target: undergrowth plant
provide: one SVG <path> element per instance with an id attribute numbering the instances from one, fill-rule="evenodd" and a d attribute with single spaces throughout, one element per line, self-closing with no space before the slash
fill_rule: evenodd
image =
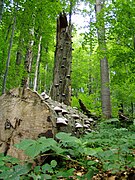
<path id="1" fill-rule="evenodd" d="M 32 179 L 36 180 L 41 179 L 50 179 L 55 180 L 63 178 L 66 179 L 87 179 L 91 179 L 95 173 L 96 174 L 100 171 L 104 172 L 109 171 L 112 173 L 116 173 L 120 171 L 126 170 L 127 168 L 131 168 L 135 167 L 135 158 L 134 154 L 135 142 L 135 134 L 133 130 L 133 127 L 129 130 L 125 128 L 117 128 L 116 125 L 105 123 L 100 123 L 100 124 L 95 132 L 89 133 L 80 138 L 75 137 L 68 133 L 61 132 L 56 135 L 55 139 L 49 138 L 41 137 L 36 140 L 26 139 L 22 140 L 20 143 L 15 145 L 15 147 L 24 151 L 24 153 L 30 158 L 25 162 L 21 162 L 17 159 L 9 156 L 5 156 L 1 153 L 0 160 L 0 179 L 8 180 L 9 179 L 13 180 L 28 179 Z"/>

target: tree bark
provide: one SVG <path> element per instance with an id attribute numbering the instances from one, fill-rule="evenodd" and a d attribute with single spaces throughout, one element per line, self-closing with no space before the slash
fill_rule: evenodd
<path id="1" fill-rule="evenodd" d="M 57 29 L 56 44 L 55 57 L 54 68 L 53 79 L 53 83 L 51 91 L 51 95 L 52 99 L 57 101 L 65 103 L 66 105 L 70 105 L 71 103 L 71 70 L 72 52 L 71 31 L 71 25 L 68 25 L 66 14 L 63 11 L 63 14 L 62 12 L 57 20 Z"/>
<path id="2" fill-rule="evenodd" d="M 0 0 L 0 24 L 2 20 L 3 9 L 4 7 L 4 0 Z"/>
<path id="3" fill-rule="evenodd" d="M 88 86 L 88 91 L 89 95 L 94 93 L 93 85 L 92 85 L 94 81 L 94 78 L 92 76 L 92 64 L 91 66 L 92 62 L 91 60 L 93 45 L 92 46 L 93 41 L 91 40 L 89 44 L 89 66 L 88 79 L 88 83 L 87 88 Z M 90 10 L 89 15 L 89 25 L 90 39 L 92 39 L 92 33 L 93 35 L 92 30 L 91 24 L 93 19 L 91 16 L 92 12 L 92 10 L 91 4 L 89 1 L 89 6 Z"/>
<path id="4" fill-rule="evenodd" d="M 23 42 L 23 38 L 21 32 L 19 38 L 18 42 L 18 46 L 16 54 L 16 65 L 20 66 L 19 65 L 21 64 L 23 55 L 22 56 Z"/>
<path id="5" fill-rule="evenodd" d="M 70 133 L 78 137 L 82 136 L 82 134 L 87 133 L 91 131 L 96 122 L 94 120 L 90 119 L 86 116 L 77 110 L 66 105 L 52 100 L 53 99 L 46 99 L 42 96 L 36 92 L 31 90 L 28 88 L 23 91 L 23 87 L 10 90 L 7 94 L 0 96 L 0 153 L 2 153 L 16 157 L 25 161 L 28 157 L 22 152 L 15 148 L 14 144 L 18 143 L 24 139 L 36 139 L 39 137 L 43 137 L 50 138 L 55 137 L 56 133 L 61 132 L 65 132 Z"/>
<path id="6" fill-rule="evenodd" d="M 14 17 L 12 28 L 11 36 L 9 45 L 8 54 L 6 65 L 6 69 L 4 74 L 3 85 L 2 90 L 2 94 L 4 94 L 6 90 L 6 84 L 8 73 L 10 61 L 11 52 L 13 41 L 14 34 L 16 21 L 16 17 Z"/>
<path id="7" fill-rule="evenodd" d="M 110 93 L 109 80 L 109 76 L 108 61 L 106 57 L 106 50 L 105 33 L 105 29 L 103 15 L 101 18 L 101 11 L 104 4 L 104 0 L 96 0 L 96 13 L 98 25 L 97 28 L 98 37 L 99 49 L 102 54 L 102 57 L 100 61 L 100 65 L 101 81 L 101 97 L 102 109 L 102 113 L 104 118 L 110 118 L 111 116 L 111 110 Z"/>
<path id="8" fill-rule="evenodd" d="M 34 91 L 37 91 L 37 86 L 38 74 L 39 66 L 40 58 L 41 48 L 41 44 L 42 36 L 40 36 L 38 48 L 38 52 L 36 64 L 35 76 L 34 81 L 34 89 L 33 87 Z"/>
<path id="9" fill-rule="evenodd" d="M 25 61 L 24 68 L 25 66 L 26 73 L 27 73 L 25 78 L 23 79 L 23 83 L 22 84 L 24 88 L 30 87 L 29 86 L 29 81 L 30 75 L 32 64 L 32 58 L 33 60 L 32 53 L 32 49 L 34 44 L 34 40 L 31 40 L 29 44 L 29 46 L 27 50 Z M 34 35 L 34 28 L 32 28 L 30 33 L 33 37 Z"/>

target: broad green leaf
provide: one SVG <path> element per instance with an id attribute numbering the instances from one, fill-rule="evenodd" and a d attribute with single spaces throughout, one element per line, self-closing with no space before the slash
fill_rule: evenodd
<path id="1" fill-rule="evenodd" d="M 20 149 L 25 150 L 30 146 L 36 142 L 35 140 L 29 139 L 25 139 L 20 142 L 21 143 L 15 144 L 16 149 L 17 148 Z"/>
<path id="2" fill-rule="evenodd" d="M 58 146 L 55 146 L 51 147 L 51 151 L 52 149 L 55 153 L 56 151 L 56 154 L 62 154 L 68 150 L 63 148 L 62 148 L 57 145 Z"/>
<path id="3" fill-rule="evenodd" d="M 103 152 L 102 148 L 98 147 L 100 148 L 85 148 L 84 151 L 86 155 L 88 155 L 92 156 L 96 155 L 100 152 Z"/>
<path id="4" fill-rule="evenodd" d="M 33 158 L 37 156 L 39 153 L 40 155 L 42 144 L 39 144 L 39 143 L 35 141 L 35 142 L 28 147 L 27 148 L 25 151 L 26 155 L 28 155 L 28 156 Z"/>
<path id="5" fill-rule="evenodd" d="M 50 147 L 58 145 L 57 144 L 57 142 L 52 138 L 46 138 L 48 139 L 41 137 L 43 138 L 40 138 L 36 141 L 43 145 L 43 147 Z"/>
<path id="6" fill-rule="evenodd" d="M 71 133 L 67 133 L 61 132 L 56 134 L 56 138 L 60 139 L 61 140 L 65 140 L 65 141 L 69 138 L 71 137 Z"/>
<path id="7" fill-rule="evenodd" d="M 19 175 L 21 175 L 25 174 L 29 172 L 31 168 L 31 165 L 30 164 L 27 164 L 23 165 L 18 165 L 14 166 L 14 168 L 15 172 Z"/>
<path id="8" fill-rule="evenodd" d="M 80 139 L 77 138 L 73 136 L 72 137 L 70 133 L 59 132 L 61 133 L 56 134 L 56 138 L 60 139 L 62 142 L 73 143 L 80 143 L 81 145 L 81 143 Z"/>

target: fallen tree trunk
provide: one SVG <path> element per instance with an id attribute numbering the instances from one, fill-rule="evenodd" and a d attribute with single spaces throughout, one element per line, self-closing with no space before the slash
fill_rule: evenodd
<path id="1" fill-rule="evenodd" d="M 84 104 L 80 98 L 79 101 L 80 107 L 84 114 L 89 118 L 94 118 L 92 119 L 96 120 L 100 117 L 98 117 L 90 112 L 90 110 L 88 110 L 86 106 Z"/>
<path id="2" fill-rule="evenodd" d="M 87 117 L 76 109 L 71 107 L 52 100 L 43 92 L 41 95 L 36 92 L 29 89 L 21 89 L 17 88 L 9 91 L 9 93 L 0 96 L 0 152 L 16 157 L 20 159 L 26 159 L 26 156 L 20 151 L 14 147 L 14 144 L 19 143 L 23 139 L 36 139 L 39 137 L 44 136 L 49 138 L 54 137 L 57 132 L 61 131 L 71 133 L 77 136 L 79 136 L 84 133 L 91 131 L 91 127 L 95 122 Z"/>

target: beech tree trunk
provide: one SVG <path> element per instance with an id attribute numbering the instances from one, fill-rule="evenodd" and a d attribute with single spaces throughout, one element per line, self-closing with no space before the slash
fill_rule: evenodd
<path id="1" fill-rule="evenodd" d="M 40 62 L 39 64 L 40 60 L 41 46 L 41 44 L 42 36 L 40 36 L 38 48 L 38 52 L 36 64 L 36 67 L 34 81 L 34 88 L 33 88 L 36 92 L 37 90 L 37 86 L 38 74 L 39 66 Z"/>
<path id="2" fill-rule="evenodd" d="M 109 80 L 109 76 L 108 61 L 106 57 L 106 49 L 105 34 L 105 30 L 103 16 L 101 18 L 101 13 L 99 17 L 99 14 L 101 11 L 104 4 L 104 0 L 96 0 L 96 7 L 97 23 L 98 23 L 97 26 L 98 37 L 99 49 L 102 55 L 100 62 L 100 66 L 101 80 L 101 97 L 102 109 L 102 113 L 104 118 L 110 118 L 111 116 L 111 110 L 110 93 Z"/>
<path id="3" fill-rule="evenodd" d="M 24 88 L 30 87 L 29 86 L 29 81 L 30 75 L 32 64 L 32 58 L 33 60 L 32 54 L 32 50 L 34 42 L 34 40 L 31 40 L 27 49 L 26 58 L 25 57 L 25 62 L 24 66 L 26 71 L 26 76 L 23 80 L 23 84 L 22 82 Z M 34 28 L 30 30 L 32 31 L 30 33 L 33 37 L 34 35 Z"/>
<path id="4" fill-rule="evenodd" d="M 7 62 L 6 63 L 6 67 L 4 75 L 3 84 L 2 90 L 2 94 L 4 94 L 6 90 L 6 84 L 8 73 L 10 62 L 11 51 L 12 47 L 14 34 L 16 21 L 16 17 L 14 17 L 13 22 L 11 36 L 9 44 L 8 53 Z"/>
<path id="5" fill-rule="evenodd" d="M 57 20 L 57 27 L 56 46 L 55 57 L 54 68 L 53 79 L 53 83 L 51 91 L 51 98 L 54 100 L 65 103 L 66 105 L 70 105 L 71 103 L 71 72 L 72 50 L 71 31 L 71 23 L 68 25 L 66 14 L 63 11 L 63 14 L 62 12 Z"/>
<path id="6" fill-rule="evenodd" d="M 16 65 L 18 65 L 18 66 L 22 63 L 22 59 L 23 55 L 22 56 L 23 43 L 23 39 L 22 34 L 20 34 L 18 42 L 18 46 L 16 54 Z"/>

